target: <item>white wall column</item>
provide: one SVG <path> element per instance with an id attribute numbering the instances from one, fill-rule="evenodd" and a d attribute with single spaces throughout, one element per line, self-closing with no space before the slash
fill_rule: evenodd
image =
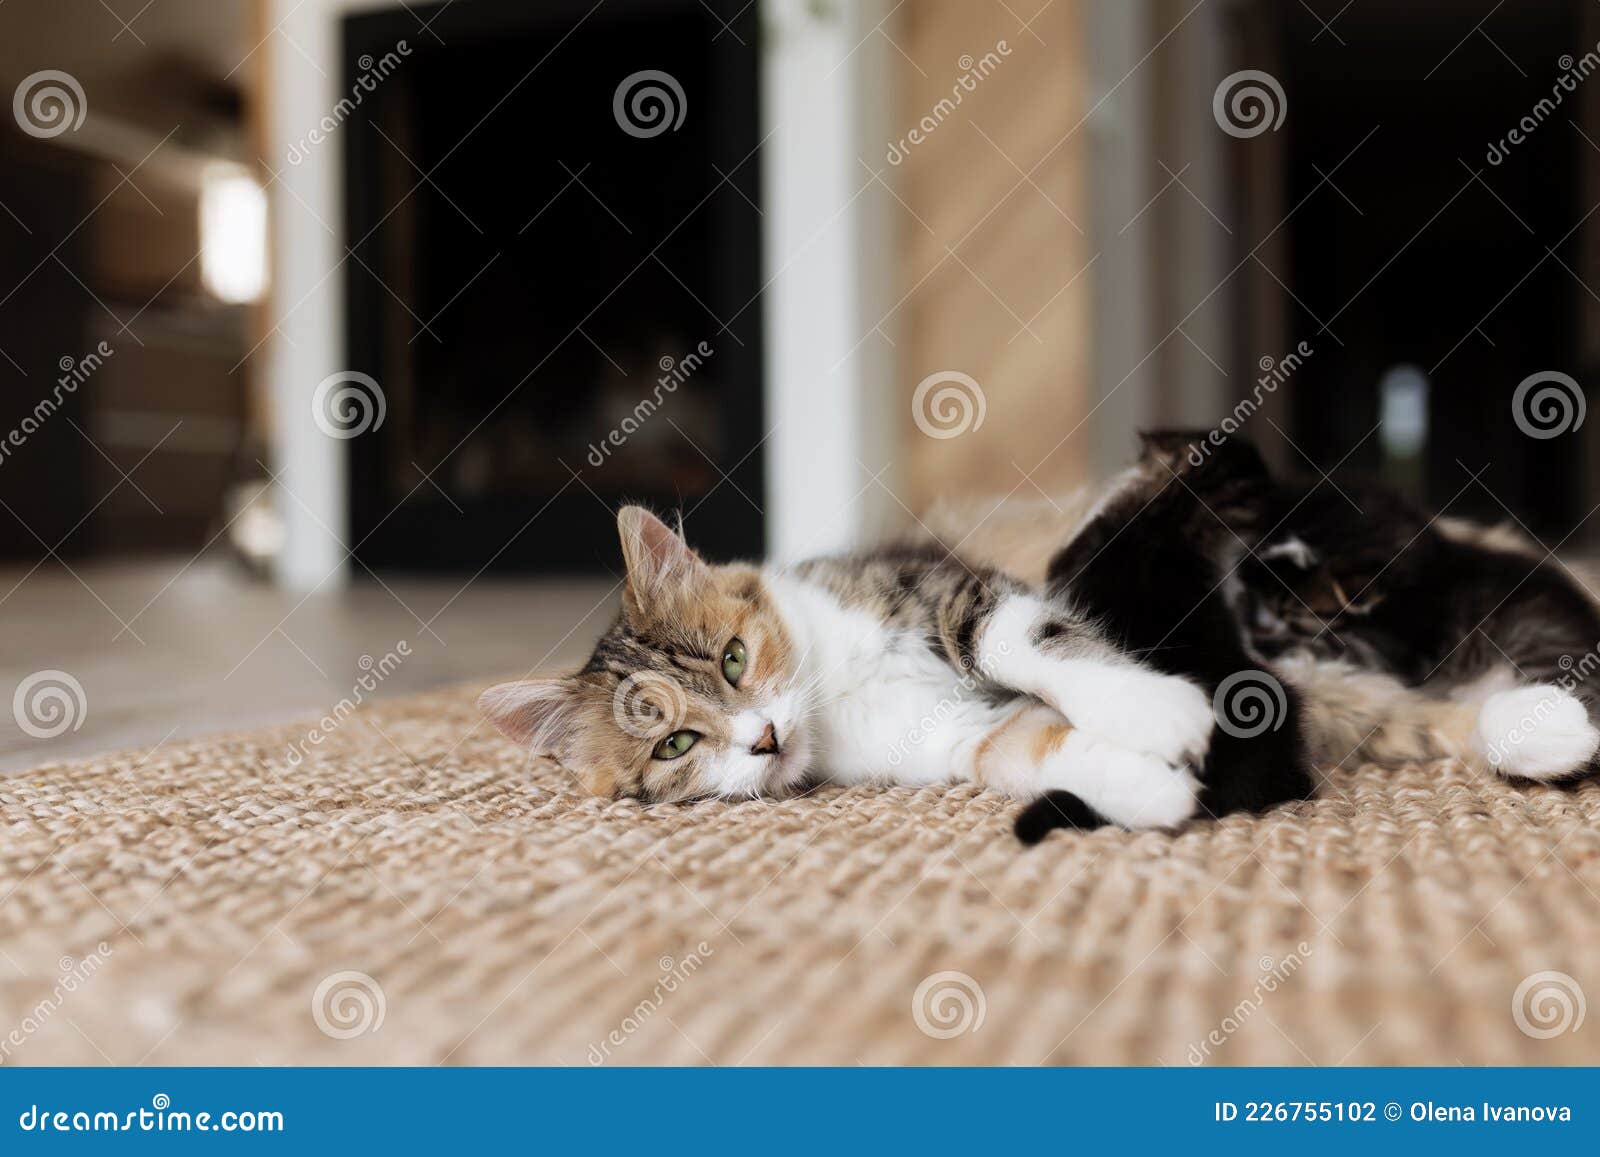
<path id="1" fill-rule="evenodd" d="M 880 0 L 820 7 L 801 0 L 764 0 L 762 189 L 764 202 L 766 399 L 768 424 L 766 502 L 769 555 L 789 559 L 849 547 L 882 520 L 884 505 L 894 501 L 870 479 L 891 462 L 897 429 L 892 345 L 876 327 L 893 301 L 896 225 L 890 196 L 871 176 L 879 169 L 894 103 L 892 46 L 873 30 L 890 12 Z"/>
<path id="2" fill-rule="evenodd" d="M 341 176 L 342 143 L 337 135 L 303 152 L 298 165 L 287 162 L 293 146 L 333 109 L 342 72 L 338 55 L 338 19 L 349 5 L 332 0 L 266 0 L 266 27 L 277 28 L 256 51 L 267 53 L 267 163 L 279 176 L 268 192 L 272 209 L 272 261 L 271 318 L 277 327 L 258 355 L 266 357 L 281 488 L 279 508 L 287 534 L 278 569 L 279 582 L 293 589 L 340 585 L 347 575 L 347 515 L 346 444 L 323 433 L 313 419 L 312 396 L 319 382 L 345 366 Z"/>

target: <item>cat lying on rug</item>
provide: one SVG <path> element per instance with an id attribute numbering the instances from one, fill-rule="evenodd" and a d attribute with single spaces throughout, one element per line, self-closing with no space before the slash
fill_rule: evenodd
<path id="1" fill-rule="evenodd" d="M 578 674 L 496 685 L 479 705 L 505 735 L 566 767 L 592 792 L 651 801 L 785 795 L 813 782 L 923 785 L 967 780 L 1033 802 L 1018 819 L 1018 836 L 1031 843 L 1055 827 L 1172 828 L 1195 816 L 1254 810 L 1314 794 L 1314 767 L 1354 758 L 1393 763 L 1453 754 L 1512 776 L 1551 780 L 1585 772 L 1600 746 L 1596 692 L 1559 674 L 1600 638 L 1600 615 L 1563 570 L 1504 534 L 1444 520 L 1431 523 L 1390 494 L 1361 490 L 1365 513 L 1338 509 L 1347 499 L 1327 484 L 1306 491 L 1274 482 L 1248 443 L 1208 444 L 1202 435 L 1147 435 L 1144 456 L 1089 507 L 1038 583 L 1025 582 L 998 562 L 956 557 L 937 541 L 809 561 L 790 568 L 709 565 L 648 510 L 626 507 L 617 518 L 627 572 L 621 613 Z"/>

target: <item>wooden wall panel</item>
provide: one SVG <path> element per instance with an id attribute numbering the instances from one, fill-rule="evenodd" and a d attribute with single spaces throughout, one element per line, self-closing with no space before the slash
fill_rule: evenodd
<path id="1" fill-rule="evenodd" d="M 1051 493 L 1084 481 L 1088 466 L 1092 271 L 1085 163 L 1089 151 L 1088 95 L 1082 55 L 1081 10 L 1076 0 L 907 0 L 889 32 L 900 49 L 900 139 L 886 148 L 889 179 L 905 206 L 900 219 L 902 300 L 893 317 L 903 418 L 900 483 L 907 506 L 920 510 L 938 498 L 1007 493 L 1039 497 L 1028 480 Z M 954 438 L 929 437 L 914 420 L 913 395 L 918 382 L 940 371 L 958 371 L 973 377 L 983 393 L 984 422 Z"/>

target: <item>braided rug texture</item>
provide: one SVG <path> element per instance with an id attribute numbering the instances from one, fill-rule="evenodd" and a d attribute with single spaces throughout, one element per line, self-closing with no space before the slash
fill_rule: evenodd
<path id="1" fill-rule="evenodd" d="M 1583 994 L 1600 997 L 1600 788 L 1512 787 L 1450 765 L 1341 773 L 1328 798 L 1258 816 L 1195 823 L 1179 834 L 1057 833 L 1033 850 L 1013 842 L 1014 803 L 970 789 L 828 790 L 788 802 L 642 807 L 581 796 L 560 768 L 524 756 L 477 721 L 473 688 L 369 706 L 290 764 L 304 724 L 41 768 L 0 782 L 0 1063 L 1041 1064 L 1600 1063 L 1600 1013 L 1577 1022 Z"/>

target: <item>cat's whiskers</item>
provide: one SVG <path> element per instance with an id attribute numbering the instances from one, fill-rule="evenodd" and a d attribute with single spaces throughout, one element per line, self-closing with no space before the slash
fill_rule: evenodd
<path id="1" fill-rule="evenodd" d="M 824 696 L 823 691 L 823 677 L 819 675 L 815 679 L 796 692 L 800 700 L 802 719 L 808 719 L 822 708 L 846 698 L 850 692 L 844 691 Z"/>
<path id="2" fill-rule="evenodd" d="M 799 700 L 804 714 L 809 714 L 816 692 L 820 690 L 825 676 L 820 672 L 815 672 L 797 685 L 804 666 L 802 655 L 802 660 L 783 688 L 783 694 L 794 694 Z"/>

